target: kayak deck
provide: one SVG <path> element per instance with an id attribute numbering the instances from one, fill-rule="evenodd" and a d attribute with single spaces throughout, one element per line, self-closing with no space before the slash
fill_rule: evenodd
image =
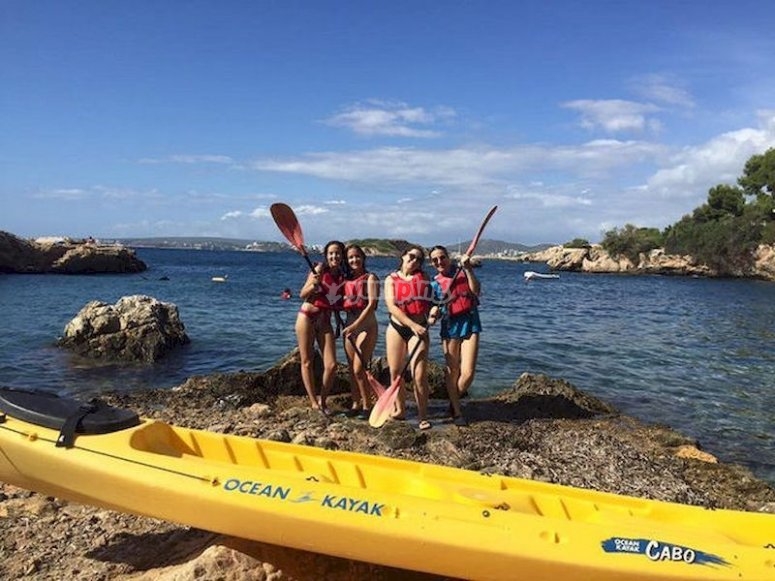
<path id="1" fill-rule="evenodd" d="M 135 430 L 130 440 L 131 446 L 137 451 L 210 464 L 245 466 L 287 475 L 298 475 L 327 483 L 448 503 L 463 503 L 540 517 L 597 524 L 644 520 L 667 525 L 676 524 L 687 526 L 687 521 L 706 535 L 713 530 L 720 538 L 742 545 L 756 546 L 759 541 L 755 531 L 741 528 L 734 523 L 728 523 L 724 511 L 666 503 L 495 475 L 487 475 L 440 466 L 345 452 L 332 453 L 321 449 L 180 428 L 159 422 L 152 422 Z M 455 472 L 452 479 L 449 471 Z"/>

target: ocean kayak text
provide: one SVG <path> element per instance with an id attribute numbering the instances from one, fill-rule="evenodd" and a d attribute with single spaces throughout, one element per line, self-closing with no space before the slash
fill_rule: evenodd
<path id="1" fill-rule="evenodd" d="M 309 492 L 293 495 L 292 487 L 284 487 L 271 484 L 252 481 L 244 481 L 237 479 L 227 479 L 223 485 L 223 489 L 228 492 L 236 492 L 242 494 L 261 496 L 274 499 L 285 500 L 296 503 L 303 502 L 315 502 L 325 508 L 361 513 L 371 516 L 383 517 L 384 504 L 374 503 L 365 500 L 343 496 L 328 494 L 319 499 Z"/>

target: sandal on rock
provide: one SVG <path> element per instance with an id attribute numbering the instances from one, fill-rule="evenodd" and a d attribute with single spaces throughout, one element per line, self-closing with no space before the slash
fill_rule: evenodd
<path id="1" fill-rule="evenodd" d="M 460 416 L 453 417 L 453 423 L 455 426 L 462 427 L 468 426 L 468 423 L 464 416 L 460 415 Z"/>
<path id="2" fill-rule="evenodd" d="M 432 428 L 432 424 L 427 420 L 423 420 L 419 422 L 418 427 L 421 431 L 423 431 L 428 430 Z"/>

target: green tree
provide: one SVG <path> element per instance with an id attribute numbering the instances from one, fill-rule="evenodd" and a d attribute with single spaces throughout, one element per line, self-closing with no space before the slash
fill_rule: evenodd
<path id="1" fill-rule="evenodd" d="M 746 162 L 742 176 L 738 179 L 738 183 L 743 189 L 746 195 L 758 198 L 763 196 L 767 196 L 771 198 L 775 195 L 775 148 L 770 148 L 763 154 L 753 156 Z"/>
<path id="2" fill-rule="evenodd" d="M 640 253 L 644 253 L 662 246 L 664 239 L 662 234 L 657 228 L 648 228 L 640 227 L 630 224 L 626 224 L 622 229 L 615 228 L 606 232 L 603 240 L 601 244 L 613 257 L 624 256 L 628 258 L 634 263 L 638 262 Z"/>
<path id="3" fill-rule="evenodd" d="M 721 216 L 728 214 L 736 216 L 742 215 L 745 204 L 745 198 L 742 190 L 734 186 L 720 184 L 710 189 L 708 195 L 708 206 L 715 211 Z"/>
<path id="4" fill-rule="evenodd" d="M 562 245 L 567 248 L 589 248 L 592 246 L 587 239 L 580 238 L 576 238 Z"/>

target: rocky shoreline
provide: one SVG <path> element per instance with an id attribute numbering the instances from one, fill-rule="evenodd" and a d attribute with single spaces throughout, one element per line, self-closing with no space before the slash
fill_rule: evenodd
<path id="1" fill-rule="evenodd" d="M 634 262 L 625 256 L 613 257 L 599 244 L 581 248 L 574 248 L 558 245 L 539 252 L 522 254 L 516 259 L 525 262 L 546 263 L 551 270 L 593 273 L 620 273 L 627 274 L 717 277 L 721 275 L 705 264 L 700 263 L 691 256 L 666 254 L 663 249 L 655 249 L 639 255 L 638 261 Z M 751 266 L 746 269 L 723 275 L 743 278 L 750 278 L 775 282 L 775 246 L 767 245 L 760 245 L 755 252 Z"/>
<path id="2" fill-rule="evenodd" d="M 134 250 L 118 245 L 107 245 L 88 240 L 55 239 L 35 241 L 23 239 L 4 231 L 0 231 L 0 274 L 87 274 L 110 273 L 136 273 L 145 271 L 148 267 L 143 261 L 137 258 Z"/>
<path id="3" fill-rule="evenodd" d="M 395 422 L 375 431 L 366 422 L 341 415 L 329 418 L 308 408 L 297 373 L 298 361 L 294 353 L 265 373 L 240 373 L 191 378 L 177 389 L 105 394 L 110 404 L 131 408 L 143 415 L 186 426 L 321 447 L 397 457 L 629 495 L 710 507 L 775 513 L 775 489 L 740 466 L 725 465 L 701 450 L 699 443 L 664 426 L 649 425 L 620 414 L 609 405 L 586 394 L 562 380 L 524 373 L 513 385 L 492 398 L 466 400 L 464 411 L 470 422 L 469 427 L 456 427 L 445 418 L 446 400 L 432 400 L 433 430 L 419 433 L 410 422 Z M 58 580 L 62 578 L 191 580 L 206 578 L 233 579 L 441 579 L 436 577 L 233 538 L 146 518 L 120 514 L 46 497 L 3 484 L 0 490 L 0 576 L 5 579 Z M 345 410 L 349 402 L 345 370 L 341 367 L 332 407 Z"/>

